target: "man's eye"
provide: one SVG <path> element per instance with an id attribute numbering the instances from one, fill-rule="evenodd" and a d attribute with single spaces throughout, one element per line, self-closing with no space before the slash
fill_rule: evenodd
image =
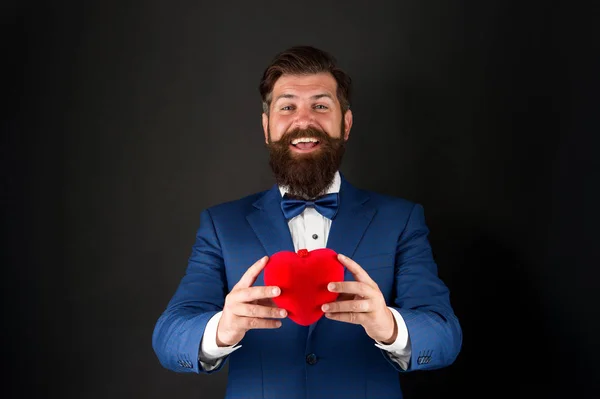
<path id="1" fill-rule="evenodd" d="M 289 111 L 293 109 L 293 106 L 285 106 L 280 109 L 283 111 Z"/>
<path id="2" fill-rule="evenodd" d="M 324 105 L 320 104 L 314 106 L 315 109 L 319 109 L 323 110 L 328 109 L 328 107 Z"/>

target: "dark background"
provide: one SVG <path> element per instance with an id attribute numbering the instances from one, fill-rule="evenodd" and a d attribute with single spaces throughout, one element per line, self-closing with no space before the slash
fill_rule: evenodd
<path id="1" fill-rule="evenodd" d="M 381 2 L 220 2 L 106 1 L 2 2 L 2 187 L 2 391 L 10 397 L 139 398 L 222 398 L 227 371 L 210 376 L 177 374 L 161 368 L 151 348 L 152 328 L 184 273 L 202 209 L 272 186 L 260 122 L 261 106 L 257 86 L 263 70 L 274 54 L 294 44 L 311 44 L 332 52 L 354 79 L 354 125 L 342 171 L 357 186 L 411 199 L 424 205 L 440 274 L 451 289 L 451 299 L 464 330 L 464 348 L 453 366 L 440 370 L 401 375 L 406 398 L 462 397 L 599 398 L 598 283 L 600 261 L 597 239 L 600 168 L 598 157 L 598 12 L 575 2 L 517 1 L 389 1 Z"/>

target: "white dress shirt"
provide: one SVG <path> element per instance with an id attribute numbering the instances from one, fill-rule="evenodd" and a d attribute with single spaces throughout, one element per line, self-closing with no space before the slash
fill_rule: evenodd
<path id="1" fill-rule="evenodd" d="M 303 249 L 312 250 L 326 247 L 328 237 L 332 221 L 321 215 L 312 207 L 306 207 L 303 213 L 289 220 L 288 222 L 295 250 Z M 199 361 L 204 370 L 209 371 L 218 367 L 226 356 L 242 346 L 235 345 L 228 347 L 218 347 L 216 343 L 216 336 L 217 328 L 222 312 L 218 312 L 208 322 L 201 342 L 199 354 Z M 374 340 L 374 345 L 381 349 L 386 350 L 392 360 L 399 364 L 402 369 L 407 369 L 411 354 L 410 341 L 406 325 L 401 315 L 394 309 L 390 307 L 398 328 L 397 338 L 392 344 L 387 345 Z M 336 172 L 333 183 L 324 194 L 335 193 L 339 192 L 341 181 L 340 173 Z M 285 187 L 279 187 L 282 197 L 287 191 Z"/>

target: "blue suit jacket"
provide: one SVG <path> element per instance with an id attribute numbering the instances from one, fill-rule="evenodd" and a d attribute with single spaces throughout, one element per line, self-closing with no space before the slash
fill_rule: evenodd
<path id="1" fill-rule="evenodd" d="M 388 304 L 398 310 L 406 322 L 412 347 L 412 355 L 408 371 L 440 368 L 451 364 L 459 353 L 462 342 L 462 330 L 450 304 L 448 289 L 439 278 L 428 239 L 428 232 L 422 207 L 409 201 L 355 188 L 342 176 L 339 211 L 331 226 L 327 247 L 350 257 L 362 266 L 377 283 Z M 323 318 L 309 326 L 300 326 L 285 318 L 281 328 L 273 330 L 250 330 L 243 339 L 241 347 L 229 356 L 229 371 L 226 398 L 402 398 L 398 373 L 403 371 L 385 352 L 376 347 L 360 325 L 353 325 Z M 199 346 L 208 320 L 223 308 L 225 297 L 251 264 L 262 257 L 283 250 L 294 251 L 289 228 L 280 208 L 281 194 L 275 184 L 272 189 L 204 210 L 186 273 L 166 309 L 157 322 L 153 336 L 153 347 L 161 364 L 168 369 L 178 372 L 204 372 L 198 361 Z M 264 285 L 262 272 L 254 285 Z M 346 270 L 345 280 L 353 280 L 352 275 Z"/>

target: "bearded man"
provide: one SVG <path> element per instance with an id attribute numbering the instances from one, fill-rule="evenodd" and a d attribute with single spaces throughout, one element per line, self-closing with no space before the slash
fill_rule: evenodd
<path id="1" fill-rule="evenodd" d="M 203 210 L 187 270 L 174 295 L 156 324 L 153 336 L 153 347 L 161 364 L 166 368 L 178 372 L 217 373 L 229 359 L 229 369 L 226 398 L 402 398 L 399 373 L 445 367 L 453 363 L 462 346 L 462 330 L 450 303 L 448 287 L 439 278 L 429 242 L 423 207 L 404 199 L 355 188 L 339 171 L 353 121 L 350 105 L 351 79 L 327 52 L 308 46 L 297 46 L 279 53 L 265 70 L 259 87 L 263 103 L 262 125 L 275 181 L 272 189 Z M 279 286 L 265 285 L 263 271 L 271 256 L 282 251 L 315 251 L 323 248 L 334 251 L 344 270 L 344 279 L 327 284 L 327 290 L 337 294 L 337 300 L 321 305 L 323 316 L 310 325 L 303 325 L 289 319 L 288 311 L 274 304 L 283 291 Z"/>

